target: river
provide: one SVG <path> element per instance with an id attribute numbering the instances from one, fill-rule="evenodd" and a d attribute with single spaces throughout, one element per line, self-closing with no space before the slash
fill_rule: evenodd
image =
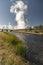
<path id="1" fill-rule="evenodd" d="M 25 34 L 21 33 L 11 32 L 11 34 L 15 35 L 21 39 L 26 45 L 28 49 L 27 50 L 27 56 L 28 60 L 29 60 L 38 64 L 39 65 L 39 64 L 42 65 L 43 65 L 43 35 L 30 34 Z"/>

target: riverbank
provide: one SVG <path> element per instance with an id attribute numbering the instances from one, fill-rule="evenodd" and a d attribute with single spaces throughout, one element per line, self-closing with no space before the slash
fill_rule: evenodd
<path id="1" fill-rule="evenodd" d="M 20 39 L 18 39 L 14 34 L 14 36 L 10 34 L 2 32 L 0 32 L 0 65 L 37 65 L 34 63 L 30 62 L 25 59 L 26 57 L 26 47 Z"/>
<path id="2" fill-rule="evenodd" d="M 14 30 L 14 32 L 25 34 L 32 34 L 39 35 L 43 35 L 43 32 L 40 32 L 36 30 L 34 31 L 33 29 L 32 31 L 26 30 Z"/>
<path id="3" fill-rule="evenodd" d="M 22 56 L 24 56 L 25 54 L 23 54 L 23 51 L 25 53 L 24 49 L 25 50 L 25 47 L 22 43 L 18 38 L 16 38 L 16 36 L 13 37 L 13 36 L 7 33 L 0 32 L 0 65 L 29 65 L 29 62 L 25 62 L 25 61 L 23 61 L 23 57 Z M 11 40 L 13 43 L 11 43 Z M 20 43 L 21 43 L 21 46 L 20 46 Z M 14 38 L 13 40 L 12 38 Z M 22 53 L 22 55 L 20 53 Z M 18 48 L 18 47 L 20 47 Z M 15 41 L 14 40 L 15 40 Z M 15 42 L 15 43 L 14 42 Z M 17 42 L 17 43 L 16 42 Z M 20 49 L 19 48 L 20 48 Z M 19 55 L 20 54 L 20 55 Z"/>

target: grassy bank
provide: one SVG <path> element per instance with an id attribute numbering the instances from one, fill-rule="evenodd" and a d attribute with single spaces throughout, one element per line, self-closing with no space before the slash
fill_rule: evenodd
<path id="1" fill-rule="evenodd" d="M 25 58 L 26 56 L 26 47 L 23 42 L 24 41 L 22 41 L 18 38 L 15 36 L 8 33 L 4 33 L 6 34 L 3 38 L 3 40 L 7 42 L 15 48 L 15 53 L 19 55 L 20 55 Z"/>
<path id="2" fill-rule="evenodd" d="M 15 36 L 11 35 L 12 34 L 0 32 L 0 65 L 35 65 L 35 64 L 28 61 L 26 61 L 26 47 L 22 41 L 20 39 Z"/>
<path id="3" fill-rule="evenodd" d="M 21 40 L 18 40 L 20 39 L 15 36 L 8 33 L 2 33 L 4 34 L 0 33 L 2 34 L 1 37 L 2 39 L 10 45 L 12 45 L 15 49 L 15 53 L 24 57 L 25 57 L 26 47 Z"/>

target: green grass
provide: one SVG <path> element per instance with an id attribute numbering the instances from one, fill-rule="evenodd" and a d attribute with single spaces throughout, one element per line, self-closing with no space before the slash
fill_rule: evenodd
<path id="1" fill-rule="evenodd" d="M 0 32 L 0 49 L 1 47 L 0 51 L 1 57 L 0 59 L 2 63 L 2 65 L 36 65 L 26 60 L 26 47 L 24 43 L 22 42 L 24 41 L 22 41 L 14 35 L 7 33 Z"/>
<path id="2" fill-rule="evenodd" d="M 22 56 L 24 59 L 26 56 L 26 47 L 22 44 L 18 44 L 16 47 L 16 54 L 18 54 Z"/>
<path id="3" fill-rule="evenodd" d="M 4 33 L 7 35 L 4 37 L 4 41 L 8 42 L 9 44 L 13 45 L 13 46 L 15 49 L 15 53 L 22 56 L 24 59 L 26 56 L 26 47 L 23 42 L 24 41 L 22 41 L 14 35 L 8 33 Z"/>
<path id="4" fill-rule="evenodd" d="M 14 35 L 8 33 L 4 33 L 7 35 L 3 38 L 6 42 L 8 42 L 13 45 L 17 45 L 18 43 L 22 43 L 21 39 L 20 41 L 19 39 L 20 38 L 18 38 Z"/>
<path id="5" fill-rule="evenodd" d="M 15 62 L 11 59 L 9 57 L 6 61 L 6 65 L 13 65 L 14 63 Z"/>

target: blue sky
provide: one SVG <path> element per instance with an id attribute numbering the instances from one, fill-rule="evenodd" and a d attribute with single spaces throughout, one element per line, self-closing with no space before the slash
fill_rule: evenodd
<path id="1" fill-rule="evenodd" d="M 43 0 L 23 0 L 28 6 L 27 12 L 25 16 L 28 20 L 28 24 L 31 26 L 39 25 L 43 24 Z M 4 24 L 8 25 L 10 21 L 12 25 L 16 25 L 15 16 L 14 14 L 10 13 L 10 8 L 13 3 L 9 0 L 0 0 L 0 24 Z M 17 0 L 12 1 L 15 2 Z M 29 18 L 30 16 L 30 20 Z"/>

